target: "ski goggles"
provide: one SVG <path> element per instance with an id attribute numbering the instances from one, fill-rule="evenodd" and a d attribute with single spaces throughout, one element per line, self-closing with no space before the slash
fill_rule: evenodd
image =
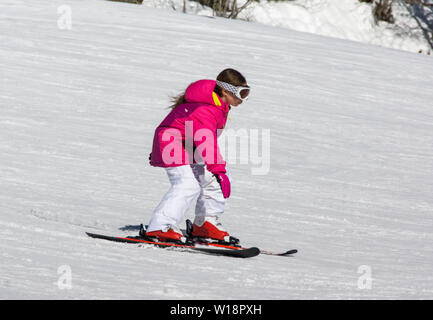
<path id="1" fill-rule="evenodd" d="M 234 96 L 242 101 L 244 101 L 248 99 L 250 91 L 250 87 L 248 86 L 235 86 L 231 84 L 221 81 L 216 80 L 216 83 L 218 86 L 228 91 L 234 95 Z"/>

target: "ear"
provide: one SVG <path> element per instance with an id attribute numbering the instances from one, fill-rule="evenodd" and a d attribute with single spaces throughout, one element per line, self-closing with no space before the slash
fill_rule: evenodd
<path id="1" fill-rule="evenodd" d="M 228 103 L 228 99 L 230 94 L 224 89 L 222 89 L 221 94 L 221 100 L 226 103 Z"/>

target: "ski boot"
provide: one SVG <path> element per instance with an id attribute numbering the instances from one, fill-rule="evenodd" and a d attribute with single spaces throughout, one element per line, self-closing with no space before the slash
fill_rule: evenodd
<path id="1" fill-rule="evenodd" d="M 217 217 L 196 217 L 193 224 L 190 220 L 187 220 L 187 235 L 196 242 L 207 242 L 220 244 L 225 245 L 237 246 L 239 243 L 239 239 L 231 236 L 229 234 L 222 226 Z"/>
<path id="2" fill-rule="evenodd" d="M 167 226 L 165 229 L 161 230 L 157 230 L 149 232 L 146 231 L 142 225 L 139 233 L 141 237 L 145 238 L 152 241 L 163 242 L 172 242 L 184 244 L 186 243 L 186 238 L 181 231 L 175 226 Z"/>

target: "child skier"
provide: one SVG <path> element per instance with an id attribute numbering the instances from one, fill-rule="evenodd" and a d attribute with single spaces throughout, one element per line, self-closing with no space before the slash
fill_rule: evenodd
<path id="1" fill-rule="evenodd" d="M 152 151 L 149 158 L 151 166 L 162 167 L 166 170 L 171 186 L 153 213 L 145 235 L 160 241 L 184 241 L 183 234 L 178 228 L 179 223 L 183 220 L 185 214 L 192 204 L 196 202 L 192 236 L 225 241 L 229 239 L 229 234 L 222 226 L 218 219 L 224 211 L 225 203 L 231 192 L 231 185 L 225 162 L 220 154 L 217 142 L 217 138 L 226 123 L 227 117 L 231 107 L 236 107 L 249 97 L 250 89 L 241 73 L 233 69 L 225 69 L 217 76 L 217 80 L 200 80 L 189 85 L 183 94 L 175 98 L 172 110 L 157 128 L 155 132 Z"/>

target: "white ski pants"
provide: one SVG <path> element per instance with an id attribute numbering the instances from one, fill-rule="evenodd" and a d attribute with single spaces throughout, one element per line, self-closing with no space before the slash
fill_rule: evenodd
<path id="1" fill-rule="evenodd" d="M 207 171 L 205 165 L 194 164 L 184 166 L 165 168 L 171 185 L 170 188 L 154 211 L 147 229 L 147 231 L 164 230 L 168 227 L 173 226 L 179 226 L 188 210 L 196 200 L 195 213 L 196 217 L 217 216 L 223 213 L 226 200 L 223 196 L 220 186 L 216 179 L 211 173 Z"/>

